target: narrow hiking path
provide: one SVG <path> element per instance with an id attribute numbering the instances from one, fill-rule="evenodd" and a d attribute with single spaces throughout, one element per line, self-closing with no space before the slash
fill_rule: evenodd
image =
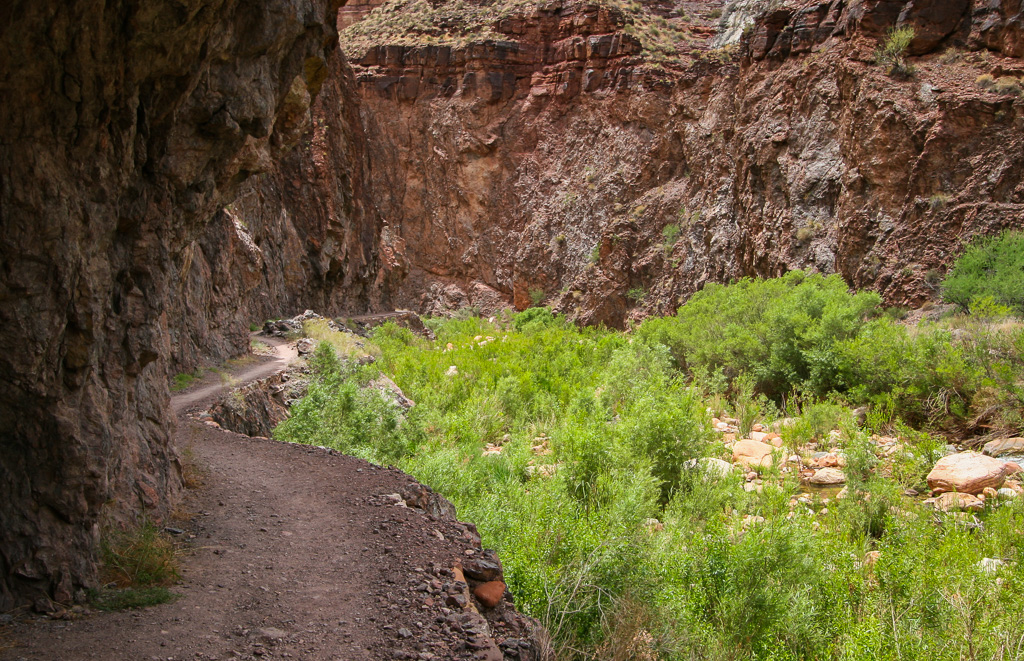
<path id="1" fill-rule="evenodd" d="M 298 357 L 297 349 L 293 344 L 279 338 L 261 336 L 260 341 L 268 345 L 273 353 L 254 365 L 243 367 L 231 374 L 233 385 L 222 382 L 210 382 L 210 379 L 205 379 L 194 386 L 171 397 L 171 409 L 176 416 L 190 407 L 211 402 L 230 388 L 264 378 L 284 369 L 289 364 Z"/>
<path id="2" fill-rule="evenodd" d="M 207 406 L 230 385 L 201 383 L 171 400 L 178 422 L 174 437 L 179 452 L 189 446 L 205 476 L 203 486 L 188 493 L 182 507 L 188 515 L 165 524 L 184 529 L 181 581 L 171 589 L 181 597 L 176 601 L 142 610 L 89 614 L 69 621 L 22 617 L 11 628 L 15 647 L 0 652 L 1 660 L 65 660 L 306 659 L 310 660 L 503 658 L 488 633 L 487 642 L 481 636 L 481 618 L 470 610 L 449 609 L 454 562 L 480 552 L 473 531 L 453 520 L 433 519 L 421 511 L 397 505 L 388 495 L 419 486 L 406 474 L 322 449 L 251 438 L 206 425 L 189 416 L 188 411 Z M 273 374 L 295 357 L 293 346 L 270 339 L 276 356 L 257 365 L 238 367 L 233 375 L 237 385 Z M 521 629 L 506 611 L 495 611 L 508 620 L 508 635 Z"/>

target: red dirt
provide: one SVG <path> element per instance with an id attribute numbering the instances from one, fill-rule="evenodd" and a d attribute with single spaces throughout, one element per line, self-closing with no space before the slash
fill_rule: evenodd
<path id="1" fill-rule="evenodd" d="M 69 620 L 20 618 L 7 628 L 15 646 L 0 653 L 2 660 L 64 660 L 305 659 L 310 660 L 503 658 L 494 642 L 515 650 L 518 640 L 528 638 L 525 621 L 506 603 L 486 613 L 494 633 L 473 610 L 445 607 L 458 587 L 450 570 L 458 560 L 481 555 L 474 530 L 449 518 L 434 519 L 427 512 L 398 505 L 386 496 L 416 483 L 397 469 L 383 468 L 324 449 L 246 437 L 203 424 L 189 417 L 185 409 L 207 405 L 227 387 L 200 384 L 175 398 L 178 426 L 176 437 L 179 451 L 190 445 L 206 476 L 202 487 L 189 493 L 184 506 L 192 512 L 187 523 L 171 523 L 186 530 L 180 583 L 171 589 L 182 596 L 175 602 L 136 611 L 83 614 Z M 248 379 L 264 376 L 285 364 L 281 359 L 235 370 Z"/>

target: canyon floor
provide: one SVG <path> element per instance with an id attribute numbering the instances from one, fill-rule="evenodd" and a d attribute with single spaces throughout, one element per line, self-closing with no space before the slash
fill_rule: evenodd
<path id="1" fill-rule="evenodd" d="M 451 519 L 435 519 L 420 510 L 399 506 L 388 496 L 413 484 L 412 478 L 395 469 L 383 468 L 326 450 L 246 437 L 199 422 L 189 414 L 205 408 L 229 386 L 208 379 L 173 397 L 179 452 L 190 447 L 203 476 L 203 485 L 187 494 L 179 519 L 167 525 L 183 529 L 181 581 L 171 589 L 181 596 L 176 601 L 142 610 L 107 613 L 87 612 L 66 620 L 19 618 L 4 626 L 0 660 L 105 660 L 266 659 L 347 660 L 360 659 L 503 658 L 494 640 L 516 647 L 520 620 L 502 604 L 488 614 L 499 634 L 472 609 L 451 611 L 443 600 L 455 585 L 451 569 L 457 560 L 478 553 L 471 530 Z M 294 358 L 294 350 L 277 341 L 274 356 L 233 368 L 232 385 L 269 375 Z"/>

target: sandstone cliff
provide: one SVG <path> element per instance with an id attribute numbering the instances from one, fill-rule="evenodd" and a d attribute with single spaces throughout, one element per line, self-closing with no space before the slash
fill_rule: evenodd
<path id="1" fill-rule="evenodd" d="M 0 611 L 27 597 L 49 593 L 64 602 L 93 577 L 100 512 L 132 512 L 144 506 L 159 513 L 180 485 L 179 465 L 169 444 L 167 368 L 171 334 L 180 321 L 167 315 L 178 266 L 213 214 L 233 198 L 248 174 L 269 169 L 279 153 L 299 139 L 310 100 L 319 92 L 336 39 L 332 1 L 141 0 L 133 3 L 77 2 L 15 2 L 0 6 L 0 83 L 5 101 L 0 108 L 0 338 L 5 348 L 0 357 L 0 531 Z"/>
<path id="2" fill-rule="evenodd" d="M 427 311 L 465 304 L 526 306 L 539 295 L 584 322 L 620 326 L 645 314 L 670 312 L 704 283 L 747 275 L 772 276 L 797 267 L 842 273 L 851 285 L 878 289 L 893 304 L 916 304 L 934 295 L 934 284 L 964 240 L 1024 220 L 1024 104 L 1018 92 L 998 93 L 976 85 L 979 74 L 1018 79 L 1023 75 L 1020 2 L 833 1 L 786 3 L 731 3 L 721 21 L 739 42 L 714 49 L 716 30 L 707 31 L 707 15 L 722 3 L 683 3 L 666 25 L 681 35 L 676 58 L 657 58 L 628 8 L 609 3 L 558 2 L 533 5 L 493 21 L 482 40 L 450 39 L 427 23 L 419 45 L 409 33 L 387 32 L 407 6 L 391 2 L 369 16 L 395 43 L 373 43 L 366 31 L 347 30 L 341 41 L 355 68 L 372 167 L 371 184 L 382 217 L 398 230 L 388 243 L 407 272 L 395 302 Z M 897 24 L 915 27 L 913 76 L 894 79 L 874 62 L 874 52 L 886 29 Z"/>

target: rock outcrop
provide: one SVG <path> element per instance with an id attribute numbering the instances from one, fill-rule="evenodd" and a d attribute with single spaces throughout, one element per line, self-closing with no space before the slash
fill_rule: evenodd
<path id="1" fill-rule="evenodd" d="M 299 145 L 269 165 L 267 171 L 244 182 L 232 203 L 218 211 L 205 230 L 183 249 L 175 271 L 175 285 L 170 310 L 173 371 L 189 371 L 202 362 L 216 362 L 247 351 L 249 325 L 312 308 L 330 315 L 353 315 L 372 310 L 390 309 L 390 295 L 402 273 L 392 258 L 389 242 L 394 235 L 387 223 L 380 223 L 366 184 L 369 168 L 352 73 L 337 50 L 328 57 L 320 91 L 298 126 Z M 299 109 L 306 103 L 299 97 Z"/>
<path id="2" fill-rule="evenodd" d="M 69 601 L 94 578 L 100 516 L 130 513 L 144 507 L 159 517 L 180 484 L 180 467 L 169 445 L 168 372 L 172 328 L 181 328 L 181 319 L 169 316 L 176 271 L 214 213 L 233 199 L 249 174 L 270 169 L 278 156 L 299 140 L 311 100 L 319 93 L 336 40 L 333 0 L 227 2 L 148 0 L 122 4 L 79 0 L 71 2 L 12 2 L 0 7 L 0 78 L 4 100 L 0 109 L 0 338 L 5 348 L 0 357 L 0 535 L 0 612 L 36 597 Z"/>
<path id="3" fill-rule="evenodd" d="M 780 3 L 753 19 L 736 19 L 738 43 L 713 50 L 696 29 L 680 63 L 653 66 L 630 31 L 630 18 L 617 10 L 564 0 L 494 21 L 499 38 L 462 45 L 378 45 L 351 52 L 373 169 L 369 180 L 382 216 L 391 225 L 399 285 L 394 300 L 401 305 L 434 312 L 446 304 L 477 305 L 483 290 L 521 308 L 540 297 L 583 322 L 622 326 L 649 313 L 669 313 L 706 282 L 749 276 L 774 276 L 795 268 L 841 273 L 852 286 L 878 289 L 891 304 L 917 305 L 935 295 L 935 285 L 962 244 L 975 234 L 995 232 L 1024 220 L 1023 102 L 1019 96 L 989 92 L 974 83 L 979 74 L 1020 77 L 1018 3 L 832 1 Z M 913 78 L 893 79 L 872 61 L 880 39 L 896 23 L 915 27 Z"/>

